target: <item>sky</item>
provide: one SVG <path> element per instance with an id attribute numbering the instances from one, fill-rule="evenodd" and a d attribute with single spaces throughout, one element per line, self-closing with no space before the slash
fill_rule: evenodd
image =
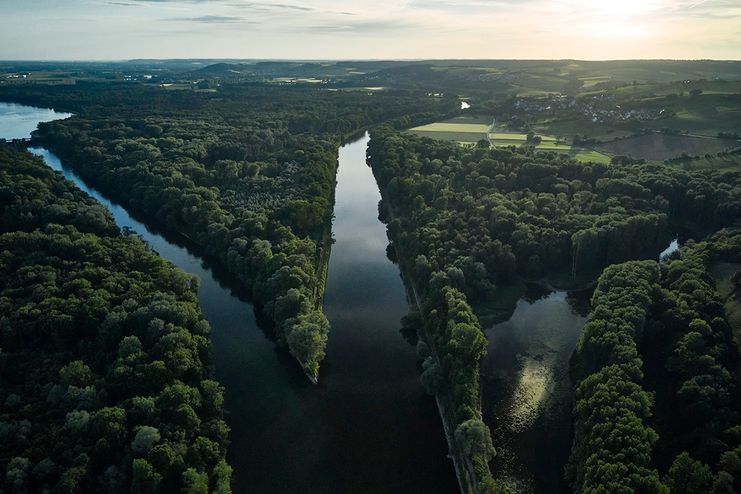
<path id="1" fill-rule="evenodd" d="M 0 60 L 117 60 L 139 58 L 374 59 L 507 58 L 551 59 L 570 58 L 591 60 L 653 58 L 700 59 L 741 59 L 741 0 L 282 0 L 0 0 Z"/>

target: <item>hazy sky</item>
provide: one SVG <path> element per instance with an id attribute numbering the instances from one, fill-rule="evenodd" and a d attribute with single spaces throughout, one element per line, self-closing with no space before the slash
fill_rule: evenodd
<path id="1" fill-rule="evenodd" d="M 698 58 L 741 59 L 741 0 L 342 0 L 0 0 L 0 59 L 244 58 L 569 58 L 592 59 L 650 58 Z"/>

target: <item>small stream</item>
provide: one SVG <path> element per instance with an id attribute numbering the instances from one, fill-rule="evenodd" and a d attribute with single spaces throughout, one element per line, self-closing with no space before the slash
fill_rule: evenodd
<path id="1" fill-rule="evenodd" d="M 228 459 L 234 470 L 234 492 L 283 493 L 457 493 L 457 483 L 434 400 L 423 393 L 416 367 L 415 351 L 400 334 L 400 319 L 408 309 L 398 269 L 385 256 L 387 240 L 384 226 L 377 220 L 378 188 L 365 159 L 368 135 L 340 147 L 334 228 L 335 243 L 331 255 L 324 307 L 332 326 L 328 347 L 317 387 L 308 382 L 295 360 L 269 340 L 258 325 L 252 305 L 226 273 L 211 265 L 175 236 L 165 234 L 90 187 L 52 153 L 42 147 L 30 150 L 108 208 L 119 226 L 132 229 L 166 259 L 200 279 L 198 298 L 204 314 L 212 328 L 213 359 L 218 380 L 226 387 L 227 422 L 231 429 Z M 50 110 L 0 103 L 0 138 L 26 138 L 39 122 L 69 117 Z"/>

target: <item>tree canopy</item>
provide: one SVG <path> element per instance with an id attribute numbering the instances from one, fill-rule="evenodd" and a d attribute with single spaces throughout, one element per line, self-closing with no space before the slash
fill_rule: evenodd
<path id="1" fill-rule="evenodd" d="M 211 378 L 209 324 L 203 319 L 196 297 L 197 280 L 159 257 L 135 235 L 120 232 L 107 211 L 37 158 L 3 143 L 0 147 L 0 348 L 0 480 L 0 487 L 8 492 L 151 492 L 184 490 L 194 476 L 211 491 L 230 492 L 231 469 L 225 461 L 228 428 L 223 420 L 223 389 Z"/>
<path id="2" fill-rule="evenodd" d="M 442 115 L 456 108 L 457 101 L 398 91 L 374 93 L 304 89 L 289 90 L 259 85 L 225 85 L 215 93 L 169 91 L 144 85 L 84 82 L 68 87 L 28 86 L 0 88 L 0 95 L 13 101 L 71 109 L 77 114 L 69 119 L 41 124 L 36 135 L 82 177 L 130 209 L 150 217 L 169 230 L 183 235 L 251 291 L 254 300 L 274 326 L 275 339 L 290 350 L 310 377 L 316 379 L 328 338 L 329 324 L 321 309 L 331 238 L 331 228 L 338 147 L 343 139 L 370 125 L 383 122 L 401 126 Z"/>

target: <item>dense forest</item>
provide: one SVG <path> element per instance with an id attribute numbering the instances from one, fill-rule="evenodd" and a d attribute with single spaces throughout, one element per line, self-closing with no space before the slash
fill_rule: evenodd
<path id="1" fill-rule="evenodd" d="M 608 265 L 632 259 L 655 258 L 680 227 L 703 233 L 734 223 L 741 212 L 740 172 L 686 172 L 663 166 L 621 162 L 610 165 L 582 164 L 556 153 L 537 153 L 525 148 L 490 149 L 485 141 L 473 148 L 396 132 L 390 128 L 379 128 L 373 133 L 368 154 L 384 198 L 378 213 L 386 221 L 393 250 L 420 302 L 422 338 L 431 351 L 422 376 L 431 391 L 452 398 L 456 427 L 469 427 L 472 420 L 480 422 L 479 398 L 479 363 L 485 352 L 485 341 L 479 322 L 467 304 L 484 298 L 498 286 L 506 286 L 519 278 L 555 281 L 569 285 L 582 284 L 594 279 Z M 467 447 L 473 465 L 484 465 L 491 452 L 485 424 L 480 423 L 476 448 Z M 483 491 L 499 488 L 484 468 L 476 469 Z"/>
<path id="2" fill-rule="evenodd" d="M 582 164 L 555 153 L 535 153 L 525 148 L 511 149 L 466 148 L 451 143 L 395 133 L 390 129 L 378 129 L 369 149 L 371 162 L 385 195 L 399 216 L 389 224 L 393 239 L 413 262 L 421 280 L 432 272 L 454 267 L 464 272 L 465 285 L 457 286 L 470 297 L 481 295 L 488 282 L 507 282 L 518 274 L 534 280 L 561 270 L 573 277 L 593 278 L 607 265 L 632 258 L 655 257 L 681 226 L 711 231 L 735 221 L 741 211 L 741 188 L 737 184 L 741 175 L 736 171 L 706 171 L 688 172 L 658 165 L 602 164 Z"/>
<path id="3" fill-rule="evenodd" d="M 338 145 L 367 127 L 372 131 L 367 156 L 382 195 L 377 214 L 388 230 L 388 257 L 399 263 L 412 307 L 401 331 L 415 343 L 424 389 L 436 398 L 462 490 L 488 494 L 509 492 L 508 479 L 490 470 L 497 451 L 483 417 L 480 366 L 488 347 L 477 310 L 526 281 L 546 288 L 595 288 L 591 312 L 572 358 L 574 440 L 565 474 L 575 493 L 741 493 L 741 397 L 737 383 L 741 309 L 733 297 L 741 297 L 741 172 L 737 168 L 689 170 L 620 156 L 607 163 L 578 162 L 563 153 L 539 151 L 531 146 L 492 147 L 490 137 L 470 146 L 420 137 L 399 130 L 459 114 L 459 99 L 431 90 L 470 88 L 483 100 L 500 91 L 478 65 L 459 72 L 416 62 L 313 88 L 308 84 L 287 88 L 243 81 L 228 63 L 210 67 L 208 78 L 184 89 L 165 84 L 113 81 L 50 86 L 33 83 L 0 85 L 0 99 L 75 112 L 69 119 L 40 124 L 34 136 L 88 182 L 151 223 L 178 236 L 206 260 L 220 265 L 248 290 L 276 342 L 298 360 L 308 377 L 316 382 L 331 328 L 321 308 L 331 246 Z M 0 144 L 0 443 L 0 492 L 229 492 L 232 472 L 225 460 L 229 429 L 223 419 L 223 391 L 211 373 L 209 328 L 195 299 L 198 281 L 159 258 L 138 236 L 117 228 L 107 210 L 15 145 Z M 677 236 L 684 241 L 681 250 L 657 264 L 658 254 Z M 350 90 L 353 80 L 410 89 Z M 312 73 L 331 69 L 317 64 L 301 68 Z M 340 75 L 353 68 L 335 66 Z"/>
<path id="4" fill-rule="evenodd" d="M 741 260 L 741 233 L 737 231 L 720 231 L 704 242 L 690 242 L 669 260 L 659 265 L 652 261 L 630 262 L 609 267 L 602 275 L 592 301 L 593 315 L 585 327 L 572 361 L 572 372 L 576 385 L 576 435 L 568 472 L 575 492 L 733 493 L 741 491 L 741 426 L 739 414 L 740 395 L 735 377 L 738 361 L 738 348 L 710 272 L 713 265 L 719 262 L 738 264 Z M 738 271 L 730 276 L 730 281 L 737 285 L 740 277 Z"/>
<path id="5" fill-rule="evenodd" d="M 316 380 L 328 337 L 329 325 L 320 307 L 331 241 L 330 232 L 338 147 L 342 139 L 373 123 L 388 122 L 399 128 L 455 111 L 458 101 L 390 91 L 377 94 L 344 91 L 292 90 L 259 86 L 225 86 L 217 92 L 172 91 L 140 85 L 108 83 L 80 83 L 73 86 L 47 87 L 34 85 L 1 88 L 0 95 L 3 99 L 75 111 L 74 118 L 39 125 L 38 137 L 89 182 L 132 209 L 157 220 L 169 230 L 182 234 L 249 288 L 255 301 L 274 324 L 276 341 L 287 346 L 311 378 Z"/>
<path id="6" fill-rule="evenodd" d="M 230 492 L 231 467 L 225 462 L 228 428 L 223 419 L 223 388 L 211 378 L 209 324 L 203 318 L 195 297 L 198 280 L 166 263 L 134 234 L 119 231 L 107 210 L 49 168 L 41 160 L 10 145 L 0 144 L 0 337 L 0 489 L 5 492 L 191 492 Z"/>

